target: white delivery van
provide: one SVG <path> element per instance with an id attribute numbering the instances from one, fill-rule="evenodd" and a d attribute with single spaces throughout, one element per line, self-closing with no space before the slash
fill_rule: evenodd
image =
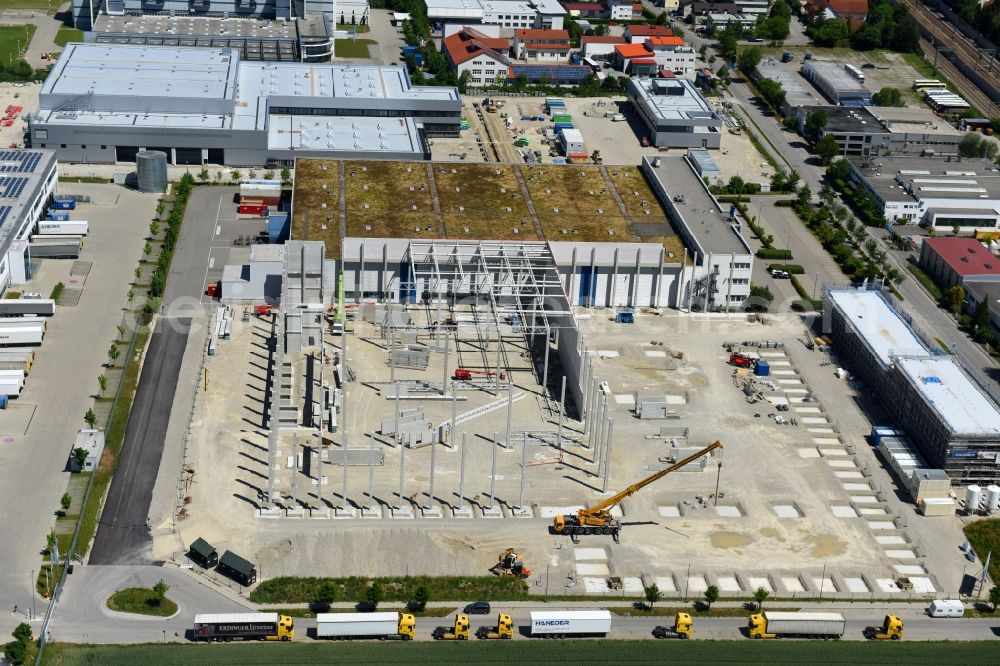
<path id="1" fill-rule="evenodd" d="M 965 609 L 964 604 L 959 600 L 933 600 L 927 609 L 928 616 L 936 618 L 949 617 L 963 617 Z"/>

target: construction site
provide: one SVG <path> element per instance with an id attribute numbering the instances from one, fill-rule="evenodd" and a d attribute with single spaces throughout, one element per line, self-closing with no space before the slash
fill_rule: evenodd
<path id="1" fill-rule="evenodd" d="M 558 309 L 560 283 L 532 262 L 482 269 L 493 276 L 464 299 L 350 304 L 328 292 L 321 243 L 287 243 L 281 307 L 222 306 L 218 315 L 220 335 L 205 360 L 206 391 L 199 396 L 171 524 L 155 526 L 154 557 L 183 562 L 188 544 L 199 538 L 240 554 L 256 566 L 260 578 L 288 575 L 483 575 L 501 562 L 527 579 L 534 594 L 642 595 L 643 585 L 655 582 L 666 596 L 698 596 L 711 584 L 728 596 L 748 596 L 761 586 L 778 596 L 865 598 L 931 596 L 958 584 L 946 579 L 962 555 L 924 545 L 942 537 L 941 523 L 931 532 L 899 512 L 863 437 L 865 418 L 858 413 L 830 415 L 823 402 L 842 405 L 847 385 L 834 373 L 829 352 L 812 344 L 798 315 L 694 315 L 645 309 L 624 320 L 615 309 Z M 417 274 L 433 281 L 456 279 L 441 268 L 415 265 Z"/>

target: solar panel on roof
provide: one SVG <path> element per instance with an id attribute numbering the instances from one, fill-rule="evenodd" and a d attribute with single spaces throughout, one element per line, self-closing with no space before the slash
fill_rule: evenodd
<path id="1" fill-rule="evenodd" d="M 0 206 L 0 227 L 2 227 L 6 222 L 11 210 L 12 210 L 10 206 Z"/>

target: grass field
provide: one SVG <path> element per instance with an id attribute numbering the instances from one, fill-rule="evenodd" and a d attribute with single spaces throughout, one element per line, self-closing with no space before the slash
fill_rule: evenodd
<path id="1" fill-rule="evenodd" d="M 666 215 L 644 177 L 639 168 L 614 166 L 607 169 L 609 176 L 624 204 L 627 212 L 636 223 L 651 222 L 657 222 L 666 220 Z"/>
<path id="2" fill-rule="evenodd" d="M 452 607 L 426 607 L 423 611 L 419 611 L 412 609 L 407 606 L 401 606 L 390 604 L 381 604 L 378 609 L 379 612 L 393 612 L 408 613 L 418 617 L 445 617 L 459 609 Z M 307 608 L 276 608 L 268 607 L 266 612 L 275 612 L 297 618 L 314 618 L 318 612 L 326 612 L 322 610 L 318 611 Z M 343 612 L 343 609 L 336 609 L 329 612 Z"/>
<path id="3" fill-rule="evenodd" d="M 477 577 L 413 577 L 388 577 L 375 579 L 380 583 L 385 601 L 412 601 L 417 587 L 424 586 L 430 593 L 430 600 L 462 598 L 494 600 L 519 600 L 527 598 L 527 586 L 522 580 L 512 577 L 481 576 Z M 332 601 L 363 601 L 371 579 L 357 577 L 334 578 L 280 577 L 265 581 L 251 592 L 250 599 L 258 603 L 301 603 L 315 601 L 318 586 L 325 581 L 332 581 L 336 593 Z"/>
<path id="4" fill-rule="evenodd" d="M 67 43 L 74 42 L 84 42 L 84 35 L 82 31 L 68 26 L 61 26 L 58 31 L 54 41 L 57 44 L 64 47 Z"/>
<path id="5" fill-rule="evenodd" d="M 0 0 L 0 9 L 39 9 L 46 10 L 53 13 L 59 3 L 48 0 Z"/>
<path id="6" fill-rule="evenodd" d="M 177 613 L 177 604 L 168 598 L 160 600 L 152 589 L 136 587 L 134 588 L 126 588 L 116 591 L 107 601 L 107 607 L 114 611 L 135 614 L 162 617 L 169 617 Z"/>
<path id="7" fill-rule="evenodd" d="M 34 33 L 35 29 L 35 25 L 26 25 L 24 26 L 0 26 L 0 64 L 6 65 L 18 60 L 27 48 L 29 42 L 31 37 Z"/>
<path id="8" fill-rule="evenodd" d="M 996 650 L 995 642 L 885 642 L 881 643 L 809 641 L 626 641 L 589 640 L 585 641 L 507 641 L 439 643 L 435 642 L 397 643 L 366 642 L 214 645 L 156 644 L 129 646 L 83 646 L 55 643 L 46 647 L 42 664 L 53 666 L 132 666 L 136 664 L 182 664 L 186 666 L 242 666 L 255 663 L 312 664 L 361 663 L 366 664 L 474 664 L 481 666 L 520 664 L 572 664 L 589 663 L 638 665 L 674 663 L 681 664 L 880 664 L 897 663 L 911 665 L 954 663 L 989 663 Z"/>
<path id="9" fill-rule="evenodd" d="M 991 561 L 989 574 L 993 581 L 1000 581 L 1000 556 L 1000 519 L 990 519 L 986 520 L 979 520 L 964 526 L 964 532 L 979 557 L 984 558 L 986 553 L 993 552 L 994 556 Z M 947 345 L 943 345 L 941 349 L 947 349 Z"/>
<path id="10" fill-rule="evenodd" d="M 375 40 L 367 39 L 335 39 L 335 53 L 337 57 L 344 58 L 369 58 L 369 45 L 376 44 Z"/>

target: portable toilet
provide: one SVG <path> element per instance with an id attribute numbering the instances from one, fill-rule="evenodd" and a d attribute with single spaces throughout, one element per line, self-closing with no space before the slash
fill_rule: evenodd
<path id="1" fill-rule="evenodd" d="M 768 361 L 764 360 L 758 360 L 755 367 L 755 374 L 758 376 L 770 376 L 770 370 Z"/>

